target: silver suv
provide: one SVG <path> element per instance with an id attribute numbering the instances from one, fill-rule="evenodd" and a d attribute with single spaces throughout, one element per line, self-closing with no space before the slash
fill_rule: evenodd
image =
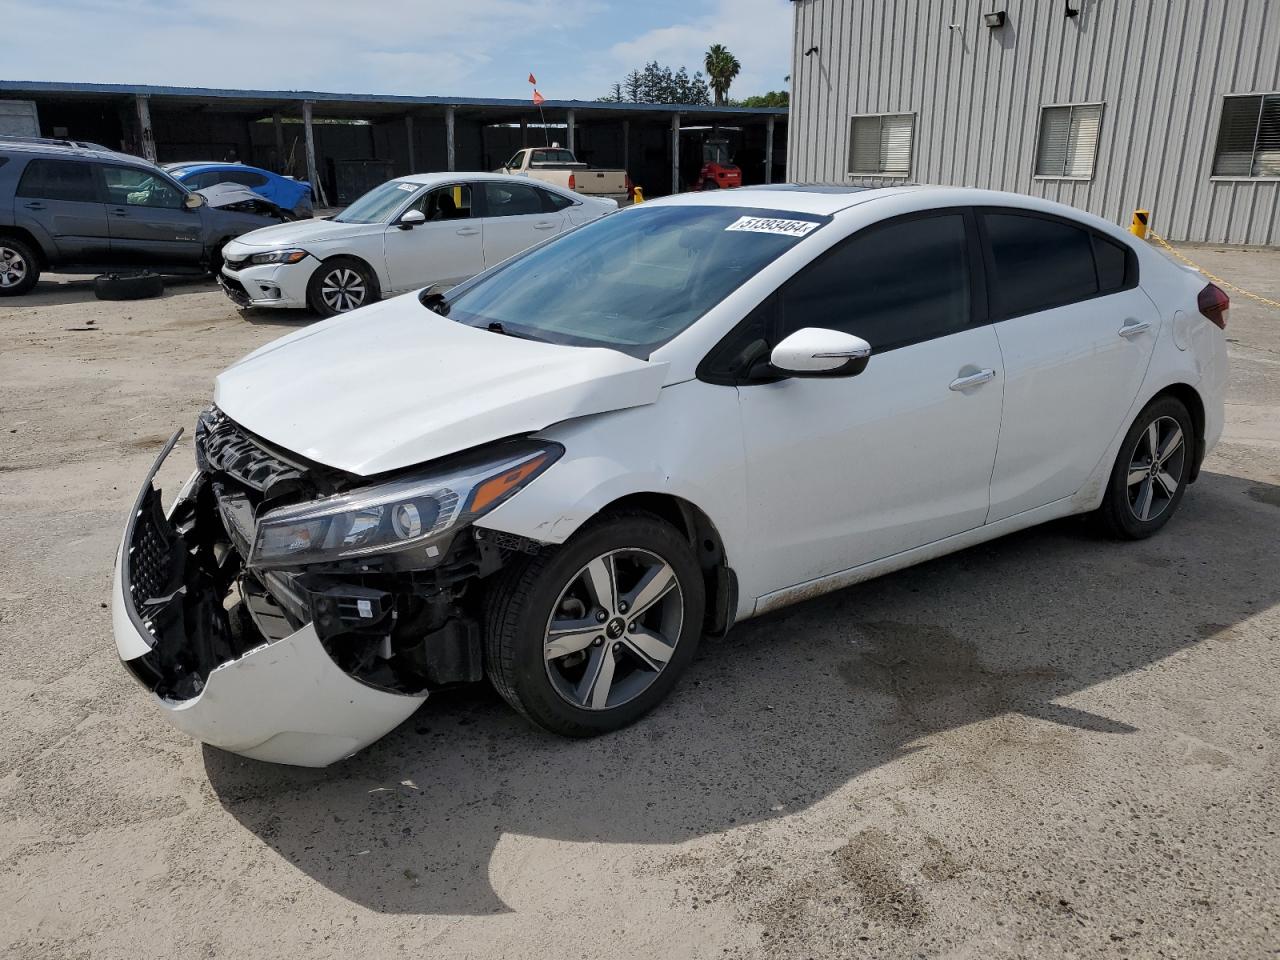
<path id="1" fill-rule="evenodd" d="M 192 192 L 154 165 L 139 158 L 88 145 L 30 142 L 0 139 L 0 296 L 22 295 L 34 288 L 43 269 L 77 273 L 97 273 L 122 266 L 149 267 L 170 273 L 192 273 L 218 270 L 221 246 L 236 236 L 287 219 L 277 206 L 244 189 Z"/>

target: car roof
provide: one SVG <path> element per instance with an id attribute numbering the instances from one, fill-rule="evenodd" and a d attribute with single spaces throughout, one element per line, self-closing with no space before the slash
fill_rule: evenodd
<path id="1" fill-rule="evenodd" d="M 538 186 L 558 189 L 555 184 L 530 179 L 529 177 L 487 172 L 455 171 L 415 174 L 395 178 L 395 182 L 403 182 L 429 186 L 444 183 L 451 183 L 459 180 L 474 181 L 484 181 L 532 183 Z"/>
<path id="2" fill-rule="evenodd" d="M 104 148 L 96 148 L 78 145 L 72 142 L 62 143 L 40 143 L 0 140 L 0 150 L 13 154 L 20 153 L 56 157 L 66 159 L 99 160 L 134 164 L 160 171 L 158 166 L 141 157 Z"/>
<path id="3" fill-rule="evenodd" d="M 204 169 L 225 169 L 230 168 L 255 172 L 276 176 L 266 169 L 236 161 L 217 161 L 193 160 L 167 163 L 162 165 L 164 169 L 171 171 L 181 170 L 186 171 L 198 171 Z"/>
<path id="4" fill-rule="evenodd" d="M 729 206 L 823 215 L 830 215 L 876 198 L 913 192 L 922 188 L 916 185 L 901 185 L 884 187 L 832 186 L 792 184 L 776 184 L 686 193 L 658 198 L 645 202 L 667 205 Z"/>

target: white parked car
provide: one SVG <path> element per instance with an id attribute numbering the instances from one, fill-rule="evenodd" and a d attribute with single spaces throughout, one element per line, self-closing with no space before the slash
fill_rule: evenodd
<path id="1" fill-rule="evenodd" d="M 617 210 L 617 201 L 583 196 L 551 184 L 532 184 L 528 178 L 480 173 L 435 173 L 397 178 L 372 189 L 333 218 L 303 220 L 247 233 L 224 245 L 219 280 L 228 296 L 239 306 L 307 308 L 326 316 L 345 312 L 390 296 L 431 285 L 452 286 L 548 238 Z"/>
<path id="2" fill-rule="evenodd" d="M 1068 514 L 1092 513 L 1119 538 L 1146 538 L 1169 521 L 1223 427 L 1227 298 L 1213 285 L 1101 219 L 1037 198 L 964 189 L 768 187 L 678 196 L 627 209 L 532 250 L 444 294 L 427 291 L 324 322 L 265 346 L 223 372 L 195 437 L 196 470 L 166 513 L 152 481 L 175 436 L 146 480 L 125 530 L 115 576 L 113 623 L 119 654 L 169 721 L 203 741 L 258 759 L 321 766 L 357 751 L 411 715 L 434 688 L 488 677 L 512 706 L 543 728 L 574 737 L 602 733 L 633 722 L 669 694 L 701 639 L 763 612 Z"/>

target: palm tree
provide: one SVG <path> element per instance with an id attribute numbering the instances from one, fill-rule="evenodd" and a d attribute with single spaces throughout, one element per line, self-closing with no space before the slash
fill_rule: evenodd
<path id="1" fill-rule="evenodd" d="M 708 50 L 705 57 L 705 68 L 715 95 L 715 105 L 723 105 L 726 101 L 726 94 L 734 78 L 739 74 L 741 66 L 738 60 L 721 44 L 713 44 Z"/>

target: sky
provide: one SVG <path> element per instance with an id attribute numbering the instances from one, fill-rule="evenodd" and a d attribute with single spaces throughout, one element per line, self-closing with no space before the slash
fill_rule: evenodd
<path id="1" fill-rule="evenodd" d="M 729 93 L 736 98 L 784 88 L 791 64 L 791 0 L 645 0 L 640 4 L 609 0 L 415 0 L 276 0 L 211 3 L 206 0 L 0 0 L 0 79 L 307 90 L 328 92 L 525 98 L 531 95 L 527 75 L 533 72 L 546 99 L 594 99 L 648 60 L 699 71 L 708 45 L 724 43 L 743 66 Z"/>

